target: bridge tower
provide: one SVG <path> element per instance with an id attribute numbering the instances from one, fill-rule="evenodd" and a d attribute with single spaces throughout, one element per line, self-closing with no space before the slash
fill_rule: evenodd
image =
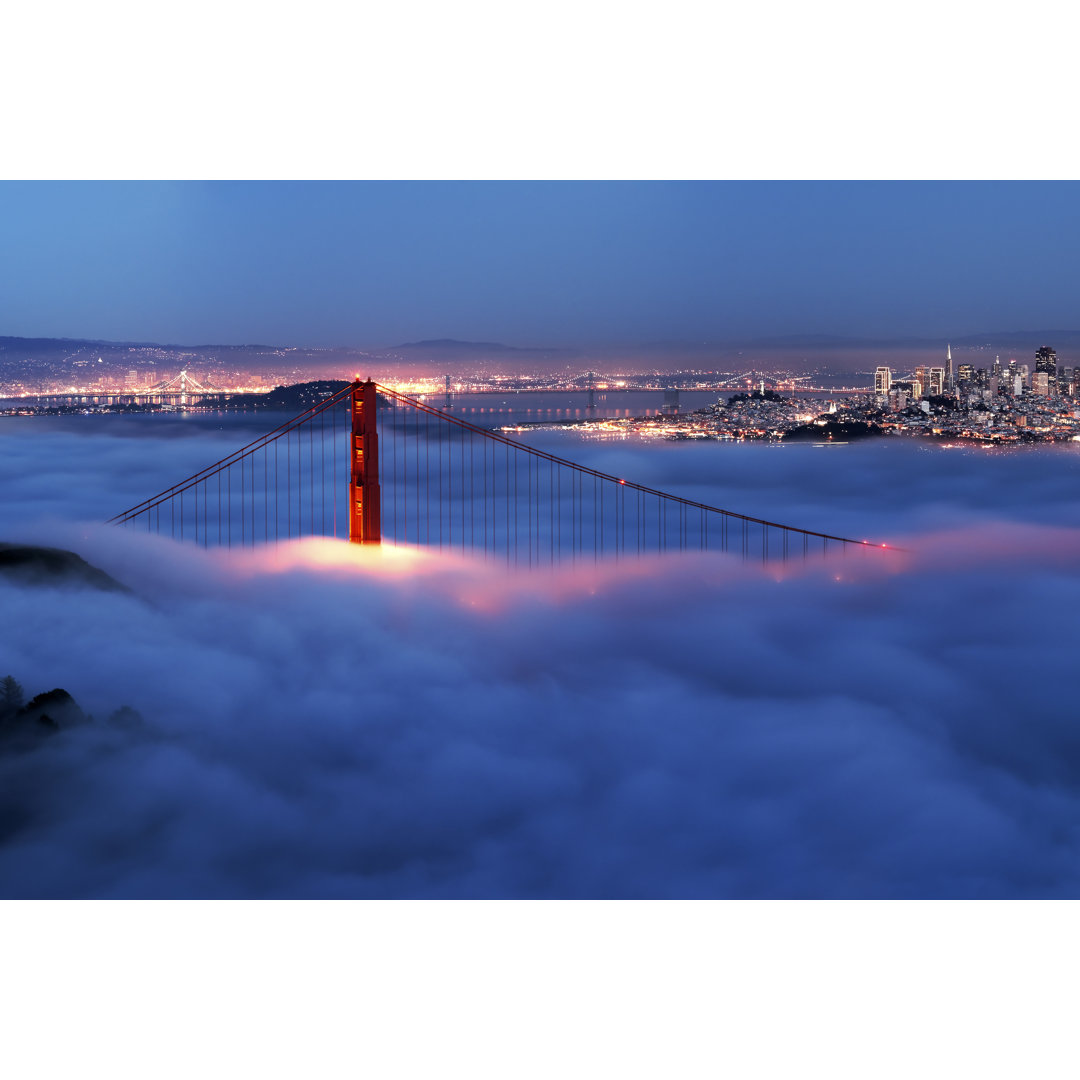
<path id="1" fill-rule="evenodd" d="M 354 543 L 381 543 L 380 488 L 378 471 L 377 388 L 372 379 L 363 384 L 358 377 L 354 383 L 350 397 L 351 418 L 352 424 L 350 442 L 351 468 L 349 487 L 350 512 L 349 523 L 349 542 Z"/>

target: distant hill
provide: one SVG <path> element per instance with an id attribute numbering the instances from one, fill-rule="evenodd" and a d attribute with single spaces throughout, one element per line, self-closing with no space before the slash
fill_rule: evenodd
<path id="1" fill-rule="evenodd" d="M 675 340 L 643 342 L 635 348 L 685 351 L 712 351 L 736 347 L 805 348 L 860 348 L 931 347 L 947 343 L 962 346 L 996 345 L 1024 347 L 1032 342 L 1053 345 L 1080 345 L 1080 329 L 1032 329 L 991 331 L 940 337 L 912 336 L 876 337 L 816 333 L 806 334 L 769 335 L 752 338 L 710 340 L 706 342 Z M 353 346 L 327 348 L 260 344 L 185 344 L 57 337 L 21 337 L 0 335 L 0 354 L 45 355 L 90 348 L 105 350 L 156 349 L 173 352 L 198 353 L 207 352 L 333 354 L 337 353 L 371 355 L 369 351 Z M 532 356 L 577 355 L 578 350 L 564 347 L 523 347 L 488 341 L 468 341 L 441 337 L 377 348 L 376 354 L 407 351 L 423 354 L 496 354 L 512 356 Z"/>
<path id="2" fill-rule="evenodd" d="M 1080 330 L 1032 330 L 1028 331 L 999 331 L 940 337 L 849 337 L 827 334 L 786 335 L 755 338 L 742 343 L 745 347 L 760 348 L 844 349 L 935 348 L 945 349 L 946 343 L 959 347 L 997 346 L 1003 348 L 1034 348 L 1045 344 L 1056 348 L 1080 346 Z"/>
<path id="3" fill-rule="evenodd" d="M 546 348 L 518 347 L 495 342 L 473 342 L 454 339 L 429 339 L 390 347 L 389 351 L 414 350 L 448 353 L 452 352 L 534 354 L 549 355 L 571 351 L 559 348 Z"/>
<path id="4" fill-rule="evenodd" d="M 1048 345 L 1056 348 L 1080 345 L 1080 330 L 1033 330 L 1029 331 L 1001 331 L 984 334 L 968 335 L 955 339 L 955 343 L 961 345 L 975 345 L 992 344 L 1006 346 L 1025 347 L 1031 345 Z"/>
<path id="5" fill-rule="evenodd" d="M 99 339 L 0 336 L 0 351 L 16 351 L 26 353 L 70 352 L 74 349 L 90 347 L 105 349 L 157 349 L 180 352 L 235 351 L 275 352 L 284 350 L 306 352 L 364 351 L 356 347 L 346 346 L 325 349 L 252 343 L 231 345 L 211 344 L 184 344 L 143 341 L 111 341 Z M 473 342 L 447 338 L 418 341 L 388 347 L 386 351 L 405 350 L 488 352 L 486 353 L 538 353 L 549 354 L 566 350 L 554 348 L 517 347 L 495 342 Z"/>
<path id="6" fill-rule="evenodd" d="M 8 336 L 0 336 L 0 350 L 16 350 L 28 353 L 68 352 L 75 348 L 92 347 L 106 349 L 129 349 L 134 348 L 194 352 L 211 350 L 216 351 L 243 350 L 272 351 L 281 347 L 256 344 L 230 345 L 186 345 L 140 341 L 110 341 L 102 339 L 58 338 L 32 338 Z"/>
<path id="7" fill-rule="evenodd" d="M 39 546 L 0 542 L 0 574 L 24 584 L 41 585 L 70 585 L 85 586 L 110 591 L 128 591 L 125 587 L 103 571 L 93 566 L 74 553 L 66 550 Z"/>
<path id="8" fill-rule="evenodd" d="M 750 346 L 778 348 L 811 348 L 815 349 L 830 348 L 838 349 L 857 348 L 873 348 L 937 346 L 940 340 L 936 338 L 906 337 L 888 338 L 855 337 L 827 334 L 814 334 L 800 335 L 796 334 L 756 338 L 744 343 Z M 942 349 L 945 343 L 941 342 Z"/>
<path id="9" fill-rule="evenodd" d="M 234 394 L 228 399 L 227 407 L 231 409 L 267 409 L 297 412 L 312 408 L 346 387 L 350 383 L 340 380 L 318 380 L 277 387 L 273 390 L 263 394 Z"/>

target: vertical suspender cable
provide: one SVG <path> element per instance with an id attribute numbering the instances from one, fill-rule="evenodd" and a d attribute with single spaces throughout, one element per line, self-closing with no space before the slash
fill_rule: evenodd
<path id="1" fill-rule="evenodd" d="M 414 468 L 415 498 L 414 502 L 415 512 L 415 520 L 416 544 L 420 545 L 420 524 L 421 520 L 420 501 L 420 455 L 419 451 L 420 443 L 420 410 L 413 408 L 414 439 Z"/>
<path id="2" fill-rule="evenodd" d="M 332 488 L 333 494 L 332 498 L 333 512 L 333 535 L 336 540 L 338 535 L 337 518 L 337 472 L 338 450 L 337 425 L 337 404 L 331 410 L 332 426 Z"/>

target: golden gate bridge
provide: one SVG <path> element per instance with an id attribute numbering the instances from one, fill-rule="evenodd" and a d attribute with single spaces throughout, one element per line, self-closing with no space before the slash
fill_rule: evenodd
<path id="1" fill-rule="evenodd" d="M 722 509 L 574 463 L 369 380 L 356 379 L 308 409 L 218 461 L 110 519 L 112 523 L 207 546 L 247 547 L 308 537 L 332 537 L 363 545 L 393 544 L 477 554 L 528 567 L 624 558 L 674 550 L 728 552 L 767 563 L 839 548 L 880 549 L 888 546 L 801 528 Z"/>

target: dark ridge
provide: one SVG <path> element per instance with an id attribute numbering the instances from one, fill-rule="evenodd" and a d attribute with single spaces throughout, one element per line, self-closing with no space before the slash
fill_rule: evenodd
<path id="1" fill-rule="evenodd" d="M 57 688 L 39 694 L 23 707 L 14 712 L 9 709 L 0 710 L 0 753 L 19 753 L 33 750 L 42 744 L 43 739 L 70 728 L 88 724 L 91 720 L 65 689 Z M 0 819 L 5 816 L 2 810 L 12 808 L 0 806 Z M 0 823 L 0 834 L 6 831 Z"/>
<path id="2" fill-rule="evenodd" d="M 273 409 L 299 412 L 314 407 L 349 385 L 348 381 L 338 380 L 317 380 L 310 382 L 293 384 L 288 386 L 280 386 L 265 394 L 233 394 L 227 399 L 226 407 L 230 409 Z"/>
<path id="3" fill-rule="evenodd" d="M 129 592 L 127 588 L 103 571 L 93 566 L 72 552 L 53 548 L 0 542 L 0 574 L 24 584 L 37 585 L 53 585 L 68 584 L 95 588 L 108 591 Z"/>
<path id="4" fill-rule="evenodd" d="M 37 695 L 17 714 L 16 722 L 25 725 L 35 725 L 48 730 L 54 731 L 88 722 L 88 718 L 69 693 L 60 687 Z"/>
<path id="5" fill-rule="evenodd" d="M 65 730 L 94 723 L 94 718 L 83 711 L 69 692 L 59 687 L 38 694 L 24 705 L 22 701 L 23 689 L 11 675 L 0 680 L 0 752 L 31 750 L 40 745 L 43 738 Z M 125 704 L 112 712 L 106 720 L 106 727 L 129 733 L 145 733 L 147 729 L 141 713 Z M 0 799 L 0 818 L 3 817 L 2 799 Z M 0 835 L 4 831 L 0 822 Z"/>

